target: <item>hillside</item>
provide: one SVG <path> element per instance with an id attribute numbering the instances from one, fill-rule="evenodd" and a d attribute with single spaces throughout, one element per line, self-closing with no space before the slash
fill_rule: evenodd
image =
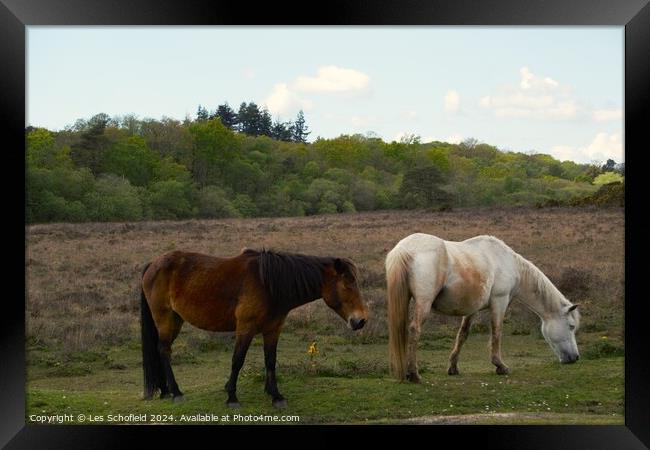
<path id="1" fill-rule="evenodd" d="M 223 125 L 219 117 L 180 121 L 166 118 L 139 120 L 131 116 L 113 118 L 100 114 L 59 132 L 33 127 L 26 130 L 27 193 L 26 218 L 28 223 L 104 221 L 133 221 L 166 219 L 295 216 L 394 209 L 419 209 L 442 210 L 459 207 L 564 204 L 577 204 L 598 189 L 598 180 L 611 181 L 623 180 L 613 167 L 561 162 L 548 155 L 504 152 L 491 145 L 471 140 L 458 144 L 439 142 L 420 143 L 419 138 L 411 136 L 400 141 L 387 143 L 376 137 L 360 135 L 344 135 L 331 139 L 316 138 L 312 143 L 304 142 L 304 138 L 281 140 L 262 135 L 254 136 Z"/>

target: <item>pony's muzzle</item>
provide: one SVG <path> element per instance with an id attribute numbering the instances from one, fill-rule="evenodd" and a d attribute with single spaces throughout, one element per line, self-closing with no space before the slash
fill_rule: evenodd
<path id="1" fill-rule="evenodd" d="M 564 364 L 572 364 L 579 360 L 580 357 L 579 354 L 576 354 L 563 359 L 561 359 L 561 363 Z"/>
<path id="2" fill-rule="evenodd" d="M 352 329 L 353 330 L 358 330 L 362 328 L 366 323 L 366 319 L 362 318 L 358 318 L 352 317 L 354 318 L 350 318 L 349 322 Z"/>

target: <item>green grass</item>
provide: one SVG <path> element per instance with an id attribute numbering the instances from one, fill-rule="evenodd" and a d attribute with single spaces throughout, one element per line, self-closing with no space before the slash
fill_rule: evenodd
<path id="1" fill-rule="evenodd" d="M 140 273 L 143 263 L 171 247 L 223 256 L 237 254 L 243 246 L 272 248 L 314 254 L 347 255 L 359 265 L 362 293 L 371 313 L 369 322 L 359 334 L 346 329 L 340 318 L 320 300 L 290 312 L 280 340 L 278 372 L 281 392 L 288 398 L 289 408 L 280 414 L 297 414 L 303 423 L 431 423 L 622 424 L 624 391 L 624 209 L 519 208 L 515 209 L 470 209 L 434 214 L 416 210 L 293 218 L 238 219 L 126 224 L 57 224 L 28 226 L 26 330 L 27 354 L 27 414 L 36 414 L 115 414 L 119 413 L 232 414 L 226 407 L 223 386 L 229 373 L 233 344 L 232 335 L 208 333 L 186 324 L 173 348 L 174 369 L 187 401 L 176 405 L 167 400 L 143 401 L 138 301 Z M 446 376 L 447 360 L 460 319 L 432 313 L 424 324 L 419 354 L 422 385 L 400 384 L 389 377 L 387 367 L 387 323 L 384 264 L 387 251 L 403 237 L 414 232 L 426 232 L 456 241 L 480 234 L 494 234 L 539 267 L 570 300 L 581 305 L 582 322 L 577 337 L 582 358 L 576 365 L 560 366 L 541 336 L 539 318 L 515 301 L 507 312 L 504 325 L 504 359 L 512 371 L 508 377 L 498 377 L 489 361 L 487 346 L 490 319 L 487 310 L 476 317 L 468 343 L 460 356 L 460 377 Z M 238 386 L 244 414 L 277 414 L 263 390 L 264 379 L 261 340 L 258 336 L 250 351 Z M 306 351 L 310 343 L 316 339 L 320 352 L 312 363 Z"/>
<path id="2" fill-rule="evenodd" d="M 423 382 L 418 385 L 398 382 L 389 377 L 387 369 L 387 342 L 383 339 L 364 340 L 351 334 L 317 336 L 319 352 L 311 361 L 306 351 L 311 340 L 297 332 L 285 332 L 281 337 L 278 352 L 279 388 L 290 404 L 280 412 L 272 407 L 270 399 L 264 392 L 263 352 L 259 336 L 253 342 L 238 382 L 238 395 L 243 407 L 235 412 L 226 407 L 223 386 L 229 373 L 232 344 L 228 338 L 212 341 L 211 345 L 193 345 L 183 333 L 174 346 L 174 368 L 177 380 L 185 395 L 185 402 L 173 403 L 169 400 L 142 401 L 142 374 L 139 344 L 135 342 L 99 351 L 62 356 L 42 346 L 33 345 L 28 349 L 27 420 L 31 414 L 80 414 L 102 416 L 105 424 L 109 414 L 167 414 L 179 419 L 182 414 L 282 414 L 299 415 L 301 424 L 332 423 L 414 423 L 623 424 L 624 362 L 620 338 L 610 337 L 605 341 L 599 333 L 583 333 L 578 336 L 582 353 L 590 356 L 572 365 L 559 365 L 546 343 L 536 335 L 504 335 L 504 359 L 511 369 L 511 375 L 498 377 L 489 361 L 486 334 L 471 334 L 460 356 L 460 376 L 446 375 L 447 360 L 452 341 L 450 337 L 431 334 L 423 336 L 418 354 Z"/>

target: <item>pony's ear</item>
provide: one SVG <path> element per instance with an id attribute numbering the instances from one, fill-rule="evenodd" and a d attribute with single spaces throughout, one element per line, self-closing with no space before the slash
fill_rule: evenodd
<path id="1" fill-rule="evenodd" d="M 567 314 L 576 309 L 579 305 L 580 304 L 574 304 L 568 308 L 567 313 Z"/>
<path id="2" fill-rule="evenodd" d="M 334 267 L 337 273 L 341 274 L 345 273 L 346 269 L 346 267 L 342 260 L 340 258 L 336 258 L 334 262 Z"/>

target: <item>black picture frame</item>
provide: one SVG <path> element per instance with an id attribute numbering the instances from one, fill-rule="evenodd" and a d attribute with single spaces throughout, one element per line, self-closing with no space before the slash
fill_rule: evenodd
<path id="1" fill-rule="evenodd" d="M 366 434 L 377 438 L 398 432 L 401 438 L 411 439 L 416 431 L 423 444 L 440 445 L 449 440 L 477 439 L 492 448 L 555 448 L 624 449 L 650 447 L 650 363 L 645 309 L 644 282 L 647 257 L 643 255 L 649 228 L 644 209 L 646 203 L 641 185 L 644 153 L 648 151 L 647 140 L 642 144 L 650 107 L 650 7 L 647 0 L 540 0 L 516 1 L 475 0 L 388 1 L 336 0 L 317 4 L 290 2 L 270 2 L 251 4 L 242 1 L 174 0 L 0 0 L 0 52 L 3 68 L 0 72 L 0 122 L 13 143 L 4 149 L 5 168 L 24 167 L 25 109 L 25 27 L 32 25 L 413 25 L 577 25 L 581 26 L 612 25 L 625 27 L 625 73 L 626 251 L 625 426 L 445 426 L 432 430 L 427 426 L 377 427 L 287 427 L 282 430 L 272 427 L 255 427 L 257 437 L 268 435 L 279 441 L 289 438 L 305 446 L 342 439 L 354 445 L 367 445 Z M 24 303 L 16 296 L 4 296 L 1 315 L 0 340 L 2 371 L 0 378 L 3 418 L 0 422 L 0 444 L 12 448 L 128 448 L 146 437 L 149 449 L 157 443 L 195 445 L 206 442 L 227 446 L 224 436 L 246 442 L 250 437 L 242 428 L 183 426 L 25 426 L 25 320 Z M 25 203 L 18 183 L 24 183 L 24 171 L 10 169 L 15 178 L 3 178 L 4 192 L 15 202 L 5 214 L 13 218 L 25 217 Z M 5 264 L 4 286 L 19 285 L 15 280 L 25 279 L 24 266 L 20 262 L 25 256 L 25 246 L 10 237 L 11 242 L 16 241 L 16 257 Z M 25 226 L 5 221 L 5 232 L 25 235 Z M 219 440 L 209 441 L 214 434 L 219 433 Z"/>

